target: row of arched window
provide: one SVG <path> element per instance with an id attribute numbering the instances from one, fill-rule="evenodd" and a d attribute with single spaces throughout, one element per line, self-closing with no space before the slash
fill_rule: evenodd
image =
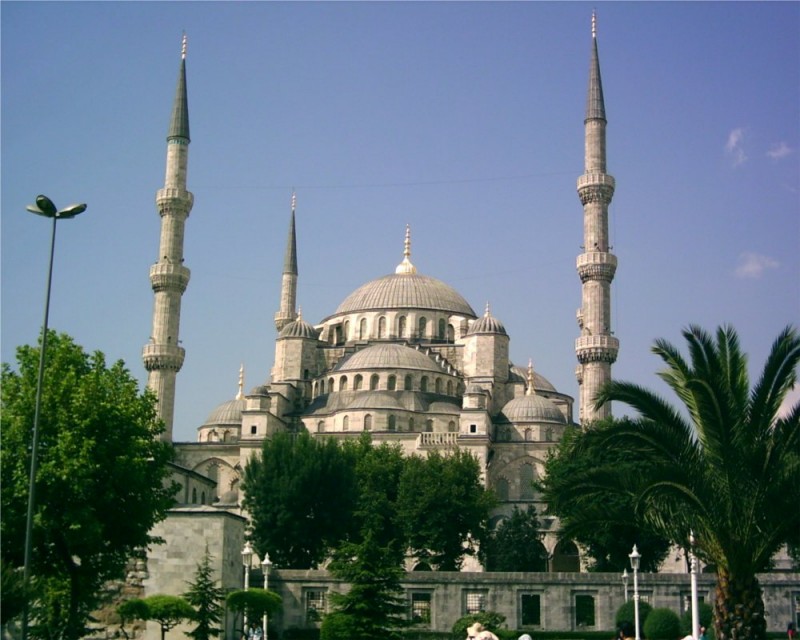
<path id="1" fill-rule="evenodd" d="M 402 430 L 401 420 L 395 415 L 389 415 L 387 418 L 386 429 L 389 431 L 395 431 Z M 374 420 L 372 414 L 365 414 L 363 422 L 363 431 L 373 431 Z M 356 428 L 355 420 L 351 421 L 350 416 L 345 414 L 342 419 L 342 431 L 350 431 L 352 427 Z M 429 432 L 433 431 L 433 420 L 428 419 L 420 423 L 420 431 Z M 409 416 L 405 422 L 407 427 L 407 431 L 411 432 L 415 431 L 418 424 L 413 416 Z M 327 429 L 325 420 L 320 420 L 317 425 L 317 432 L 324 433 Z M 453 432 L 457 430 L 455 421 L 451 420 L 448 424 L 448 431 Z"/>
<path id="2" fill-rule="evenodd" d="M 442 318 L 434 325 L 424 316 L 418 318 L 414 327 L 409 327 L 406 315 L 401 315 L 395 320 L 394 325 L 396 330 L 391 336 L 389 330 L 387 316 L 379 316 L 376 327 L 370 327 L 367 317 L 359 319 L 355 332 L 351 334 L 351 323 L 348 319 L 344 323 L 344 340 L 359 340 L 397 338 L 428 338 L 451 342 L 455 341 L 455 327 Z"/>
<path id="3" fill-rule="evenodd" d="M 504 442 L 512 441 L 515 428 L 511 426 L 504 425 L 497 428 L 497 442 Z M 534 429 L 527 427 L 522 431 L 523 440 L 527 442 L 535 441 L 536 439 Z M 540 431 L 542 441 L 549 442 L 553 441 L 553 431 L 552 427 L 547 427 Z"/>
<path id="4" fill-rule="evenodd" d="M 401 382 L 395 374 L 388 375 L 383 386 L 381 384 L 381 376 L 373 373 L 368 380 L 368 390 L 387 390 L 391 391 L 398 390 L 429 392 L 454 396 L 455 386 L 453 379 L 444 381 L 441 377 L 436 377 L 432 383 L 428 376 L 421 376 L 415 385 L 415 376 L 408 374 L 402 378 L 402 387 L 398 386 Z M 340 391 L 346 391 L 350 389 L 351 379 L 346 375 L 342 375 L 337 378 L 331 376 L 327 381 L 321 380 L 314 383 L 314 396 Z M 352 390 L 363 390 L 367 389 L 365 378 L 360 373 L 352 377 Z"/>
<path id="5" fill-rule="evenodd" d="M 517 499 L 524 500 L 533 500 L 536 496 L 534 487 L 534 483 L 536 479 L 536 471 L 534 465 L 527 463 L 520 465 L 519 474 L 519 493 Z M 495 492 L 499 500 L 506 501 L 510 499 L 510 483 L 508 479 L 504 477 L 499 477 L 493 484 Z"/>

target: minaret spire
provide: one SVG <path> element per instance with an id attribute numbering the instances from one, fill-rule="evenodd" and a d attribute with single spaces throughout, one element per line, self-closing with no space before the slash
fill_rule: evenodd
<path id="1" fill-rule="evenodd" d="M 282 276 L 280 307 L 274 318 L 276 329 L 280 332 L 282 328 L 297 318 L 296 307 L 297 282 L 298 276 L 295 220 L 296 208 L 296 194 L 293 190 L 291 198 L 291 209 L 290 222 L 284 261 Z"/>
<path id="2" fill-rule="evenodd" d="M 154 295 L 153 325 L 150 340 L 143 350 L 143 363 L 148 372 L 147 386 L 155 393 L 158 400 L 158 414 L 165 424 L 165 430 L 161 437 L 166 441 L 172 441 L 176 378 L 185 358 L 185 349 L 180 345 L 179 334 L 181 299 L 190 279 L 190 270 L 184 266 L 183 246 L 185 222 L 193 206 L 193 194 L 187 190 L 188 150 L 190 142 L 185 58 L 186 54 L 186 38 L 185 33 L 182 40 L 181 59 L 176 92 L 167 137 L 166 173 L 164 187 L 156 192 L 156 202 L 161 221 L 159 252 L 156 262 L 150 267 L 150 280 Z"/>
<path id="3" fill-rule="evenodd" d="M 584 174 L 578 178 L 577 189 L 584 209 L 584 251 L 577 259 L 577 268 L 582 284 L 582 305 L 577 314 L 581 334 L 576 341 L 576 353 L 579 364 L 576 373 L 580 387 L 580 422 L 585 425 L 610 415 L 610 408 L 607 404 L 599 410 L 595 408 L 595 398 L 599 389 L 611 379 L 611 366 L 617 359 L 619 340 L 611 334 L 611 285 L 617 266 L 617 257 L 609 251 L 608 208 L 613 196 L 615 185 L 614 177 L 606 173 L 606 117 L 597 44 L 596 14 L 592 14 L 592 43 L 585 124 L 585 161 Z"/>
<path id="4" fill-rule="evenodd" d="M 236 397 L 237 400 L 244 398 L 243 390 L 244 388 L 244 364 L 242 363 L 239 370 L 238 387 L 238 391 Z"/>
<path id="5" fill-rule="evenodd" d="M 410 261 L 411 251 L 411 238 L 410 225 L 407 223 L 406 228 L 404 244 L 404 256 L 403 260 L 396 268 L 395 274 L 416 274 L 416 269 Z"/>

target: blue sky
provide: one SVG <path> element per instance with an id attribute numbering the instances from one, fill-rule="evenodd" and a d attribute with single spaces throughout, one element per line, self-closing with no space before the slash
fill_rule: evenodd
<path id="1" fill-rule="evenodd" d="M 59 225 L 50 324 L 112 360 L 122 358 L 141 381 L 146 380 L 140 353 L 151 332 L 153 298 L 147 272 L 158 250 L 159 220 L 153 200 L 164 179 L 167 128 L 180 59 L 181 33 L 189 35 L 187 67 L 192 142 L 188 184 L 196 201 L 187 225 L 185 256 L 193 276 L 183 300 L 181 337 L 188 356 L 178 379 L 175 438 L 187 441 L 216 405 L 236 395 L 239 365 L 245 363 L 247 389 L 266 380 L 273 360 L 276 310 L 292 188 L 296 188 L 300 303 L 305 319 L 317 323 L 362 283 L 393 271 L 402 258 L 405 224 L 412 225 L 412 260 L 419 271 L 455 286 L 479 313 L 487 302 L 511 334 L 511 359 L 524 366 L 528 360 L 560 390 L 576 397 L 574 342 L 581 286 L 574 265 L 582 243 L 582 209 L 574 186 L 583 169 L 583 126 L 593 7 L 597 8 L 599 49 L 608 121 L 608 170 L 618 183 L 610 210 L 613 251 L 620 258 L 612 299 L 613 328 L 622 345 L 613 376 L 660 389 L 655 373 L 661 364 L 648 350 L 657 337 L 681 343 L 680 330 L 692 322 L 711 329 L 728 322 L 737 328 L 755 375 L 779 330 L 800 320 L 800 3 L 582 3 L 534 3 L 6 2 L 0 3 L 2 62 L 2 361 L 13 362 L 16 345 L 35 342 L 42 318 L 50 225 L 24 210 L 42 192 L 60 205 L 87 201 L 87 213 Z"/>

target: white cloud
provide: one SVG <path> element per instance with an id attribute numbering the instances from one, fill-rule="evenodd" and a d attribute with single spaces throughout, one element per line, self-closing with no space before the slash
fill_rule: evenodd
<path id="1" fill-rule="evenodd" d="M 795 385 L 792 389 L 785 397 L 778 411 L 778 417 L 787 417 L 795 404 L 800 401 L 800 385 Z"/>
<path id="2" fill-rule="evenodd" d="M 739 258 L 739 263 L 735 271 L 737 277 L 743 278 L 756 279 L 762 276 L 765 270 L 779 267 L 779 263 L 774 259 L 768 256 L 764 256 L 753 252 L 743 252 Z"/>
<path id="3" fill-rule="evenodd" d="M 766 155 L 774 160 L 778 160 L 783 158 L 791 154 L 793 150 L 786 142 L 782 141 L 778 143 L 774 143 L 768 151 Z"/>
<path id="4" fill-rule="evenodd" d="M 747 157 L 742 146 L 742 144 L 744 137 L 744 128 L 736 128 L 729 133 L 725 147 L 725 151 L 732 160 L 734 166 L 738 166 L 744 163 L 747 159 Z"/>

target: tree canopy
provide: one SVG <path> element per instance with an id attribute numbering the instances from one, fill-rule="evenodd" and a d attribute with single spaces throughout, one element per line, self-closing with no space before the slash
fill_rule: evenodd
<path id="1" fill-rule="evenodd" d="M 536 510 L 533 505 L 524 510 L 515 507 L 510 517 L 502 521 L 495 530 L 488 534 L 481 547 L 481 559 L 487 571 L 528 572 L 547 572 L 547 552 L 542 543 L 542 535 Z"/>
<path id="2" fill-rule="evenodd" d="M 36 637 L 46 633 L 50 637 L 73 639 L 84 635 L 85 621 L 100 601 L 103 582 L 123 576 L 125 564 L 132 551 L 154 541 L 149 534 L 154 524 L 165 517 L 176 489 L 168 481 L 172 447 L 158 439 L 164 427 L 156 415 L 154 395 L 140 392 L 137 382 L 120 361 L 108 366 L 101 351 L 88 354 L 68 336 L 51 331 L 48 335 L 38 435 L 38 469 L 36 473 L 31 575 L 34 579 L 36 607 L 31 634 Z M 17 368 L 2 364 L 2 413 L 0 420 L 4 441 L 0 455 L 2 559 L 10 566 L 22 566 L 28 496 L 31 442 L 40 350 L 32 345 L 17 348 Z"/>
<path id="3" fill-rule="evenodd" d="M 188 583 L 188 589 L 183 596 L 195 610 L 194 620 L 197 625 L 186 634 L 194 640 L 205 640 L 222 635 L 223 629 L 219 626 L 224 614 L 223 604 L 225 597 L 225 591 L 213 577 L 213 570 L 211 566 L 211 557 L 207 546 L 202 561 L 198 564 L 193 582 Z"/>

